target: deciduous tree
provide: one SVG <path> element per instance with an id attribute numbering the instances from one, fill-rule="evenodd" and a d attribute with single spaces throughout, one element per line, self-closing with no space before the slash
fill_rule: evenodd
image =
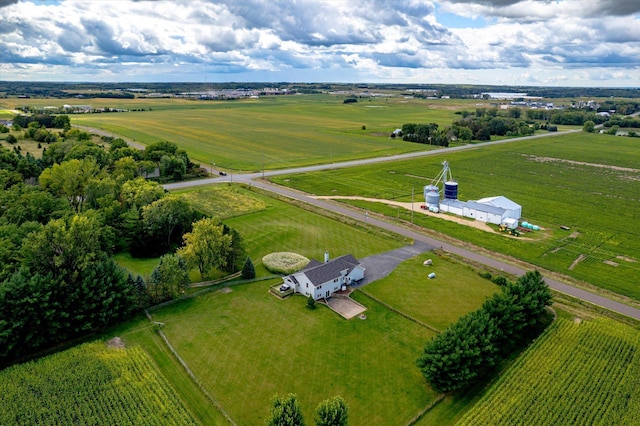
<path id="1" fill-rule="evenodd" d="M 336 396 L 321 402 L 316 409 L 315 422 L 317 426 L 348 426 L 348 408 L 344 400 L 341 396 Z"/>
<path id="2" fill-rule="evenodd" d="M 161 257 L 159 263 L 152 272 L 147 286 L 152 300 L 155 302 L 176 298 L 182 295 L 190 283 L 188 268 L 187 264 L 182 257 L 176 254 L 168 254 Z"/>
<path id="3" fill-rule="evenodd" d="M 269 417 L 266 422 L 267 426 L 305 426 L 301 408 L 295 394 L 289 394 L 286 396 L 280 396 L 276 395 L 272 400 L 272 406 Z"/>
<path id="4" fill-rule="evenodd" d="M 210 270 L 224 266 L 228 254 L 231 249 L 232 243 L 232 238 L 230 234 L 225 234 L 223 226 L 217 219 L 205 218 L 193 223 L 193 231 L 183 235 L 185 245 L 178 250 L 179 254 L 184 257 L 188 264 L 197 267 L 200 273 L 203 278 Z"/>
<path id="5" fill-rule="evenodd" d="M 152 251 L 148 254 L 159 253 L 164 253 L 168 251 L 172 244 L 179 244 L 184 233 L 191 230 L 191 225 L 195 217 L 195 213 L 189 203 L 179 196 L 175 196 L 169 195 L 150 204 L 143 207 L 142 213 L 144 237 L 148 247 Z"/>
<path id="6" fill-rule="evenodd" d="M 44 170 L 41 174 L 39 180 L 43 188 L 47 189 L 55 195 L 64 197 L 68 200 L 70 205 L 78 212 L 82 211 L 85 198 L 85 188 L 90 179 L 97 176 L 100 172 L 100 169 L 93 158 L 89 158 L 81 160 L 75 159 L 64 162 L 60 164 L 54 164 L 52 168 Z"/>

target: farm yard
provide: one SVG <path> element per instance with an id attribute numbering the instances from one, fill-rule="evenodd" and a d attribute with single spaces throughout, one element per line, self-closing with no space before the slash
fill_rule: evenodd
<path id="1" fill-rule="evenodd" d="M 496 379 L 452 395 L 440 395 L 430 387 L 414 364 L 426 341 L 499 291 L 499 287 L 481 276 L 477 268 L 437 249 L 403 262 L 391 275 L 353 292 L 352 297 L 367 308 L 365 317 L 345 320 L 325 306 L 309 309 L 303 296 L 278 300 L 267 291 L 280 283 L 261 263 L 263 255 L 286 250 L 319 260 L 327 249 L 333 258 L 351 252 L 357 259 L 401 247 L 412 242 L 371 226 L 274 197 L 258 189 L 228 184 L 173 191 L 202 212 L 219 218 L 241 234 L 258 276 L 255 281 L 235 281 L 187 291 L 198 295 L 150 311 L 156 324 L 141 316 L 97 336 L 98 341 L 0 372 L 0 384 L 8 386 L 0 400 L 14 404 L 6 413 L 43 422 L 54 409 L 66 420 L 99 415 L 115 424 L 139 424 L 142 416 L 151 423 L 226 424 L 222 411 L 238 424 L 264 424 L 273 394 L 297 393 L 308 424 L 319 401 L 340 394 L 349 405 L 351 425 L 517 424 L 523 417 L 535 424 L 602 424 L 639 424 L 637 403 L 640 367 L 638 328 L 614 322 L 582 307 L 554 306 L 558 319 L 520 356 L 514 353 Z M 640 170 L 635 139 L 581 133 L 474 149 L 466 152 L 338 170 L 274 177 L 272 181 L 323 197 L 355 196 L 422 204 L 422 189 L 448 160 L 460 188 L 460 200 L 503 194 L 523 206 L 524 219 L 540 225 L 544 230 L 516 238 L 465 226 L 430 215 L 413 215 L 392 205 L 358 199 L 341 201 L 392 221 L 410 221 L 426 230 L 530 262 L 640 301 L 640 231 L 633 227 L 640 199 Z M 72 116 L 73 123 L 102 128 L 145 143 L 172 140 L 203 164 L 237 172 L 275 169 L 424 150 L 430 146 L 389 139 L 388 132 L 405 122 L 435 122 L 448 126 L 462 108 L 474 109 L 475 101 L 374 99 L 343 106 L 341 96 L 307 95 L 220 102 L 155 99 L 100 99 L 107 106 L 145 111 Z M 114 258 L 131 272 L 148 276 L 160 259 L 134 259 L 126 252 Z M 161 330 L 195 376 L 192 381 L 156 331 Z M 55 404 L 45 405 L 35 396 L 56 393 Z M 107 347 L 106 340 L 121 335 L 124 347 Z M 160 389 L 163 403 L 158 406 L 148 386 Z M 11 387 L 14 382 L 31 385 L 32 398 L 24 388 Z M 57 382 L 89 391 L 75 394 Z M 31 103 L 51 104 L 51 100 L 30 99 Z M 426 258 L 434 260 L 431 266 L 422 265 Z"/>
<path id="2" fill-rule="evenodd" d="M 640 287 L 635 285 L 640 279 L 640 231 L 631 225 L 638 213 L 638 197 L 640 193 L 640 169 L 635 159 L 636 143 L 632 138 L 615 138 L 615 150 L 611 146 L 612 136 L 579 133 L 551 138 L 518 142 L 501 146 L 488 146 L 481 149 L 404 161 L 346 169 L 273 177 L 274 182 L 318 195 L 335 196 L 358 196 L 409 202 L 414 189 L 416 204 L 422 203 L 422 187 L 439 172 L 443 159 L 450 162 L 455 179 L 459 182 L 459 199 L 466 200 L 495 195 L 503 195 L 523 205 L 523 219 L 540 225 L 547 230 L 541 234 L 532 233 L 534 240 L 507 238 L 429 216 L 415 215 L 414 222 L 418 225 L 494 251 L 508 254 L 539 266 L 563 273 L 612 291 L 640 300 Z M 394 218 L 399 214 L 397 209 L 383 204 L 352 200 L 341 201 Z M 560 226 L 570 227 L 569 231 L 561 230 Z M 405 212 L 404 220 L 410 219 Z"/>

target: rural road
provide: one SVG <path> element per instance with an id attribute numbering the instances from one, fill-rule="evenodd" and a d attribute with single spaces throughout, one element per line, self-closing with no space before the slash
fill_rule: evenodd
<path id="1" fill-rule="evenodd" d="M 231 182 L 243 183 L 290 198 L 367 223 L 409 238 L 417 242 L 433 247 L 437 247 L 473 261 L 518 276 L 524 275 L 528 271 L 514 265 L 450 244 L 397 225 L 380 220 L 353 210 L 344 206 L 313 198 L 303 193 L 269 183 L 259 178 L 281 175 L 350 167 L 407 159 L 480 148 L 488 146 L 541 138 L 555 137 L 563 134 L 580 132 L 583 130 L 572 130 L 562 132 L 543 134 L 518 138 L 487 142 L 475 145 L 467 145 L 381 157 L 280 170 L 272 170 L 253 173 L 222 176 L 213 178 L 165 184 L 164 188 L 168 190 L 218 183 Z M 545 280 L 551 289 L 609 310 L 640 321 L 640 309 L 615 301 L 603 296 L 545 277 Z M 100 133 L 99 129 L 77 126 L 84 130 Z M 131 141 L 126 141 L 133 146 L 141 147 Z M 536 268 L 532 265 L 530 269 Z"/>

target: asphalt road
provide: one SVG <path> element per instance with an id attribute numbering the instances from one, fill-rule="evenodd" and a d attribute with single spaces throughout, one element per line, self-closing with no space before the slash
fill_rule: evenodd
<path id="1" fill-rule="evenodd" d="M 554 137 L 568 133 L 580 132 L 581 130 L 536 135 L 527 137 L 488 142 L 475 145 L 469 145 L 425 151 L 415 152 L 391 156 L 288 169 L 236 175 L 230 173 L 226 176 L 194 181 L 171 183 L 163 186 L 168 190 L 209 184 L 213 183 L 236 182 L 243 183 L 285 196 L 294 199 L 364 222 L 409 238 L 432 247 L 437 247 L 473 261 L 517 276 L 524 275 L 527 271 L 511 264 L 429 237 L 406 228 L 379 220 L 368 215 L 364 215 L 345 206 L 311 198 L 306 194 L 271 184 L 258 178 L 287 174 L 300 173 L 348 167 L 414 158 L 473 149 L 479 149 L 491 145 L 502 144 L 546 137 Z M 603 296 L 545 277 L 545 281 L 551 289 L 609 310 L 635 319 L 640 320 L 640 309 L 615 301 Z M 530 269 L 534 269 L 533 264 Z"/>

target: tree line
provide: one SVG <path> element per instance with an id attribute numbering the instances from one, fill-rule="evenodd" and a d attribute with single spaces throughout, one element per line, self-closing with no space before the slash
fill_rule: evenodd
<path id="1" fill-rule="evenodd" d="M 166 142 L 151 144 L 143 151 L 130 148 L 122 140 L 111 140 L 107 149 L 81 137 L 76 129 L 66 131 L 63 141 L 50 144 L 39 159 L 0 146 L 0 365 L 31 355 L 60 343 L 86 335 L 118 322 L 145 306 L 181 296 L 189 283 L 189 270 L 197 268 L 204 277 L 213 269 L 231 272 L 241 271 L 247 258 L 242 239 L 237 231 L 196 210 L 182 198 L 168 193 L 156 182 L 143 178 L 150 168 L 162 167 L 167 158 L 185 167 L 190 159 L 173 144 Z M 115 263 L 112 256 L 120 251 L 139 257 L 162 256 L 159 264 L 147 279 L 129 274 Z"/>
<path id="2" fill-rule="evenodd" d="M 428 382 L 439 392 L 449 392 L 461 389 L 485 376 L 493 369 L 502 357 L 506 355 L 513 341 L 517 341 L 520 336 L 533 329 L 543 321 L 545 308 L 551 304 L 551 293 L 538 270 L 522 275 L 515 283 L 508 282 L 501 287 L 502 291 L 486 301 L 481 308 L 462 317 L 455 323 L 427 343 L 422 354 L 417 361 L 417 365 Z"/>
<path id="3" fill-rule="evenodd" d="M 557 131 L 557 125 L 582 125 L 589 121 L 599 124 L 606 123 L 609 117 L 598 115 L 595 111 L 579 109 L 558 110 L 530 109 L 523 113 L 522 108 L 512 107 L 504 111 L 497 108 L 476 108 L 474 112 L 463 110 L 455 113 L 462 117 L 454 122 L 450 127 L 440 128 L 437 123 L 421 124 L 409 123 L 403 124 L 400 132 L 395 131 L 390 134 L 391 138 L 401 137 L 405 141 L 442 146 L 447 147 L 452 141 L 488 141 L 493 136 L 500 136 L 515 137 L 532 135 L 538 130 Z"/>

